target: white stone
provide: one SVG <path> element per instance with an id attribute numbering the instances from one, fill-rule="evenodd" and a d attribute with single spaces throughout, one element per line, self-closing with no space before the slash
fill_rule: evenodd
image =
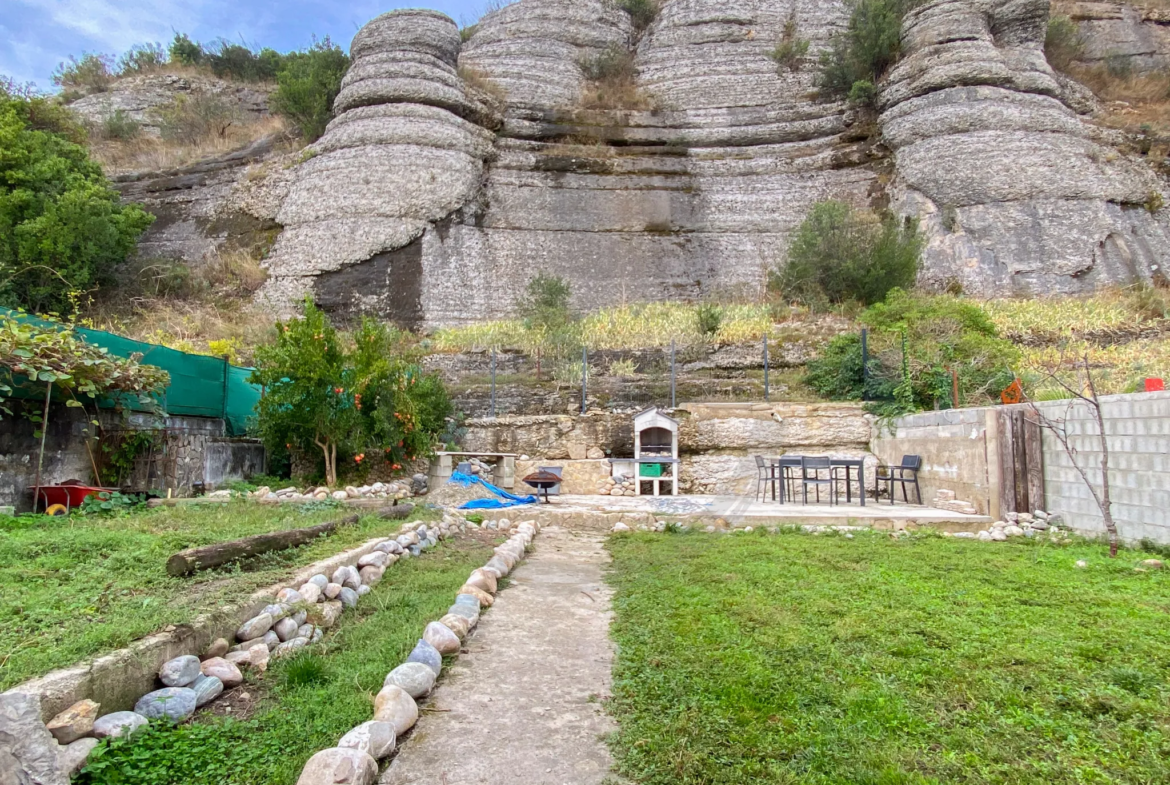
<path id="1" fill-rule="evenodd" d="M 357 726 L 344 735 L 338 743 L 339 748 L 357 749 L 369 755 L 375 759 L 381 759 L 389 755 L 394 751 L 396 744 L 396 733 L 394 727 L 391 723 L 373 720 Z"/>
<path id="2" fill-rule="evenodd" d="M 391 670 L 384 680 L 384 687 L 393 685 L 398 686 L 413 698 L 418 699 L 428 694 L 434 687 L 437 676 L 431 668 L 424 664 L 417 662 L 406 662 Z"/>
<path id="3" fill-rule="evenodd" d="M 296 785 L 372 785 L 378 775 L 378 765 L 375 759 L 366 752 L 359 749 L 338 747 L 323 750 L 313 755 L 305 765 Z"/>

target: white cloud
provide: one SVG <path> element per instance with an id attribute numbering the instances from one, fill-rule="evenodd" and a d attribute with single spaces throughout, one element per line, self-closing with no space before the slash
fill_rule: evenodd
<path id="1" fill-rule="evenodd" d="M 21 3 L 39 12 L 46 30 L 51 25 L 66 29 L 87 39 L 102 51 L 121 52 L 135 44 L 150 41 L 164 42 L 170 39 L 172 29 L 187 30 L 203 19 L 216 0 L 189 0 L 185 2 L 172 0 L 17 0 Z"/>

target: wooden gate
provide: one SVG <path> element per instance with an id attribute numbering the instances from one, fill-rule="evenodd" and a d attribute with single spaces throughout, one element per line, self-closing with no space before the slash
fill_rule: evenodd
<path id="1" fill-rule="evenodd" d="M 1000 461 L 1000 515 L 1009 512 L 1029 512 L 1039 509 L 1045 509 L 1044 482 L 1041 435 L 1041 429 L 1037 414 L 1024 407 L 1005 407 L 998 410 Z"/>

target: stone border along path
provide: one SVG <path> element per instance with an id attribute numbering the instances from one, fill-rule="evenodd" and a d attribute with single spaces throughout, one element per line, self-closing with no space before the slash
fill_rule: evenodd
<path id="1" fill-rule="evenodd" d="M 603 737 L 614 729 L 602 703 L 609 693 L 613 652 L 609 636 L 611 591 L 603 581 L 603 570 L 609 558 L 603 546 L 605 534 L 544 527 L 532 555 L 512 576 L 512 580 L 431 699 L 413 735 L 381 777 L 379 785 L 598 785 L 610 775 L 611 759 Z"/>
<path id="2" fill-rule="evenodd" d="M 512 534 L 506 542 L 495 549 L 495 553 L 485 566 L 472 572 L 444 617 L 428 624 L 421 639 L 406 660 L 387 674 L 382 690 L 375 697 L 373 719 L 361 724 L 347 732 L 334 747 L 319 751 L 307 761 L 296 785 L 371 785 L 378 778 L 379 761 L 395 751 L 397 739 L 414 727 L 419 717 L 418 701 L 431 692 L 442 669 L 442 657 L 459 653 L 464 641 L 479 621 L 481 607 L 492 607 L 499 580 L 506 576 L 523 559 L 539 528 L 535 521 L 527 521 L 514 525 L 501 522 L 495 526 Z"/>
<path id="3" fill-rule="evenodd" d="M 285 657 L 322 639 L 323 629 L 333 626 L 344 610 L 355 607 L 396 561 L 417 556 L 470 525 L 448 512 L 438 524 L 417 521 L 403 525 L 395 537 L 379 538 L 298 571 L 287 586 L 271 587 L 251 596 L 267 604 L 253 608 L 234 635 L 242 642 L 233 647 L 223 637 L 212 642 L 200 657 L 191 654 L 194 637 L 162 633 L 84 665 L 55 672 L 0 693 L 0 763 L 13 759 L 27 780 L 40 785 L 62 785 L 82 768 L 101 738 L 128 734 L 157 719 L 181 722 L 243 680 L 242 667 L 265 672 L 270 658 Z M 495 591 L 495 577 L 502 577 L 522 555 L 537 526 L 531 523 L 515 527 L 512 547 L 501 546 L 486 568 L 475 572 L 459 594 L 475 594 L 480 588 Z M 491 595 L 480 592 L 478 596 L 461 598 L 472 603 L 475 612 L 457 611 L 467 617 L 449 616 L 427 627 L 427 639 L 445 654 L 456 629 L 455 648 L 477 618 L 481 600 L 490 606 Z M 132 702 L 134 710 L 100 713 L 105 695 L 88 695 L 78 700 L 78 693 L 91 692 L 87 678 L 102 663 L 108 666 L 100 681 L 118 680 L 118 688 L 111 691 L 115 709 Z M 158 657 L 135 657 L 138 651 L 167 655 L 160 667 Z M 41 718 L 47 702 L 53 714 L 46 723 Z M 433 653 L 435 676 L 441 664 L 441 655 Z M 56 710 L 65 696 L 72 696 L 64 710 Z M 155 676 L 164 687 L 155 690 Z"/>

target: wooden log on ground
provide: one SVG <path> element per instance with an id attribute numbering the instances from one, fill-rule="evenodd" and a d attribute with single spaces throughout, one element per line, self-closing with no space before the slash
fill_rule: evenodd
<path id="1" fill-rule="evenodd" d="M 177 577 L 197 571 L 216 567 L 235 560 L 273 551 L 282 550 L 305 544 L 323 535 L 330 533 L 340 526 L 353 524 L 358 521 L 359 515 L 352 515 L 338 520 L 304 528 L 257 535 L 236 540 L 188 549 L 175 554 L 168 559 L 166 568 L 169 575 Z"/>
<path id="2" fill-rule="evenodd" d="M 410 516 L 414 509 L 414 505 L 409 503 L 397 504 L 383 508 L 379 513 L 379 517 L 385 520 L 402 520 Z"/>

